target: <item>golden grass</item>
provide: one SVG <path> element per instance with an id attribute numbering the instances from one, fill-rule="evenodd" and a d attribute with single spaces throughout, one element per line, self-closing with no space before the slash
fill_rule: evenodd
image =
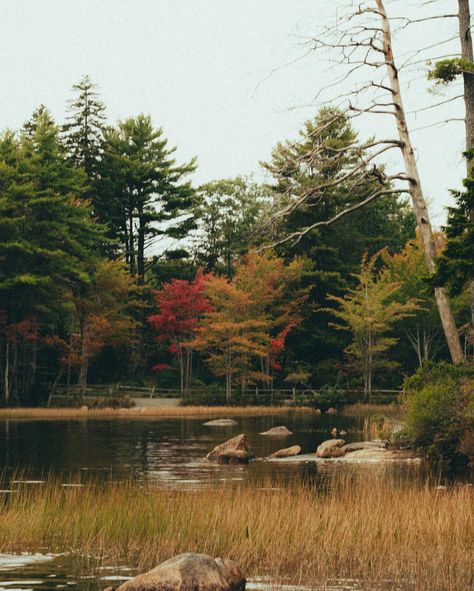
<path id="1" fill-rule="evenodd" d="M 472 487 L 459 485 L 442 491 L 429 484 L 400 483 L 395 486 L 380 478 L 357 478 L 354 474 L 330 483 L 329 489 L 316 491 L 299 483 L 276 489 L 270 485 L 211 488 L 201 491 L 167 491 L 135 486 L 131 483 L 88 485 L 83 488 L 62 488 L 59 482 L 51 479 L 43 485 L 23 486 L 14 494 L 8 495 L 0 511 L 0 552 L 14 549 L 57 552 L 75 550 L 84 555 L 100 556 L 105 563 L 111 564 L 118 559 L 143 571 L 180 552 L 195 551 L 232 558 L 244 568 L 248 576 L 267 575 L 275 581 L 324 585 L 327 580 L 344 577 L 361 579 L 371 585 L 389 581 L 394 588 L 453 591 L 472 589 L 474 579 L 474 492 Z"/>
<path id="2" fill-rule="evenodd" d="M 175 406 L 171 407 L 139 407 L 128 409 L 113 409 L 109 408 L 99 409 L 61 408 L 6 408 L 0 409 L 0 419 L 80 419 L 109 418 L 114 419 L 143 418 L 182 418 L 205 417 L 251 416 L 283 415 L 292 412 L 296 413 L 313 412 L 310 408 L 303 407 L 291 410 L 286 407 L 254 406 L 242 407 L 225 407 L 191 406 L 187 407 Z"/>

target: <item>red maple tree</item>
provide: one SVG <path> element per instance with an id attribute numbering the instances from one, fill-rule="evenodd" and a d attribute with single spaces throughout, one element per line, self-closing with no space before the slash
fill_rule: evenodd
<path id="1" fill-rule="evenodd" d="M 192 374 L 192 349 L 190 345 L 195 336 L 199 321 L 203 314 L 211 310 L 211 305 L 204 292 L 206 277 L 202 272 L 198 272 L 195 279 L 191 282 L 186 280 L 174 279 L 164 284 L 161 289 L 153 292 L 158 313 L 148 317 L 148 321 L 154 329 L 158 332 L 157 341 L 168 343 L 168 350 L 177 356 L 180 370 L 181 384 L 181 390 L 183 394 L 188 389 Z M 158 363 L 152 368 L 157 371 L 167 368 L 166 364 Z"/>

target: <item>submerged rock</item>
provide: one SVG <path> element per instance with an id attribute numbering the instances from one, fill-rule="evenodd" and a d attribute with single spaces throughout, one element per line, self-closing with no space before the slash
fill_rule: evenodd
<path id="1" fill-rule="evenodd" d="M 288 436 L 294 434 L 285 426 L 278 426 L 270 429 L 264 432 L 261 432 L 260 435 L 277 436 Z"/>
<path id="2" fill-rule="evenodd" d="M 211 420 L 206 422 L 203 424 L 204 426 L 217 427 L 223 427 L 236 426 L 238 425 L 237 421 L 236 421 L 232 419 L 214 419 L 216 420 Z"/>
<path id="3" fill-rule="evenodd" d="M 239 566 L 231 560 L 216 559 L 204 554 L 186 553 L 175 556 L 146 573 L 137 576 L 119 586 L 116 591 L 245 591 L 246 580 Z M 115 591 L 113 587 L 109 587 L 103 591 Z"/>
<path id="4" fill-rule="evenodd" d="M 320 458 L 333 458 L 337 457 L 344 456 L 346 452 L 342 448 L 346 442 L 342 439 L 332 439 L 322 442 L 318 447 L 316 452 L 316 456 Z"/>
<path id="5" fill-rule="evenodd" d="M 206 458 L 207 460 L 223 464 L 228 463 L 247 463 L 253 456 L 246 442 L 246 438 L 244 434 L 241 434 L 215 447 L 212 451 L 207 454 Z"/>
<path id="6" fill-rule="evenodd" d="M 301 448 L 299 445 L 295 445 L 287 448 L 281 449 L 271 454 L 270 458 L 283 458 L 295 456 L 300 454 L 301 452 Z"/>

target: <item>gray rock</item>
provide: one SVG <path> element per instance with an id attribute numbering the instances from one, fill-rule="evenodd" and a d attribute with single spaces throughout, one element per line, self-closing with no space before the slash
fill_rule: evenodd
<path id="1" fill-rule="evenodd" d="M 215 559 L 205 554 L 185 553 L 171 558 L 148 572 L 137 576 L 119 586 L 116 591 L 245 591 L 246 580 L 239 566 L 231 560 Z M 112 587 L 108 587 L 105 591 L 114 591 Z"/>
<path id="2" fill-rule="evenodd" d="M 207 454 L 206 459 L 222 464 L 233 463 L 247 463 L 253 456 L 253 455 L 246 443 L 246 438 L 244 434 L 241 434 L 215 447 L 212 451 Z"/>
<path id="3" fill-rule="evenodd" d="M 292 435 L 292 432 L 285 426 L 278 426 L 265 431 L 260 433 L 261 435 L 276 436 L 287 436 Z"/>
<path id="4" fill-rule="evenodd" d="M 376 450 L 385 449 L 385 445 L 381 442 L 373 441 L 364 441 L 360 442 L 355 442 L 344 445 L 342 449 L 347 453 L 353 452 L 361 450 Z"/>
<path id="5" fill-rule="evenodd" d="M 236 426 L 238 425 L 237 421 L 236 421 L 232 419 L 214 419 L 216 420 L 211 420 L 204 423 L 205 426 L 216 427 L 225 427 Z"/>
<path id="6" fill-rule="evenodd" d="M 301 448 L 299 445 L 295 445 L 287 448 L 281 449 L 271 454 L 270 458 L 285 458 L 295 456 L 300 454 L 301 452 Z"/>
<path id="7" fill-rule="evenodd" d="M 316 456 L 320 458 L 332 458 L 344 456 L 346 452 L 342 448 L 346 442 L 342 439 L 332 439 L 322 442 L 318 447 L 316 452 Z"/>

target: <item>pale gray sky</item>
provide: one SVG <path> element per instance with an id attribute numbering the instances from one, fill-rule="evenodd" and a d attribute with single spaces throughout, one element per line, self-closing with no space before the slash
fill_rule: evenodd
<path id="1" fill-rule="evenodd" d="M 0 22 L 0 127 L 19 128 L 40 102 L 48 106 L 58 121 L 63 120 L 71 86 L 87 73 L 100 88 L 110 121 L 143 112 L 151 114 L 156 125 L 162 126 L 171 143 L 178 145 L 178 158 L 182 160 L 198 155 L 199 168 L 193 180 L 197 183 L 228 176 L 254 174 L 258 180 L 262 175 L 258 161 L 268 159 L 277 140 L 294 138 L 305 120 L 315 114 L 316 106 L 309 105 L 317 91 L 331 75 L 327 64 L 311 55 L 292 64 L 304 51 L 304 39 L 317 31 L 323 24 L 334 22 L 336 11 L 341 11 L 347 0 L 171 0 L 0 0 L 1 15 Z M 438 224 L 443 221 L 443 208 L 449 201 L 448 188 L 458 187 L 464 173 L 462 157 L 464 130 L 460 122 L 413 132 L 426 192 L 432 202 L 433 221 Z M 399 61 L 410 51 L 456 34 L 456 21 L 452 20 L 421 24 L 397 37 Z M 456 12 L 456 0 L 441 0 L 427 8 L 421 0 L 387 0 L 387 8 L 397 14 L 425 15 L 439 11 Z M 433 101 L 423 80 L 424 64 L 408 74 L 406 100 L 408 110 Z M 462 105 L 460 101 L 434 113 L 427 111 L 413 119 L 413 128 L 450 117 L 463 117 Z M 391 133 L 380 121 L 360 120 L 361 138 L 382 130 L 383 134 Z M 444 54 L 458 45 L 446 44 L 435 55 Z"/>

